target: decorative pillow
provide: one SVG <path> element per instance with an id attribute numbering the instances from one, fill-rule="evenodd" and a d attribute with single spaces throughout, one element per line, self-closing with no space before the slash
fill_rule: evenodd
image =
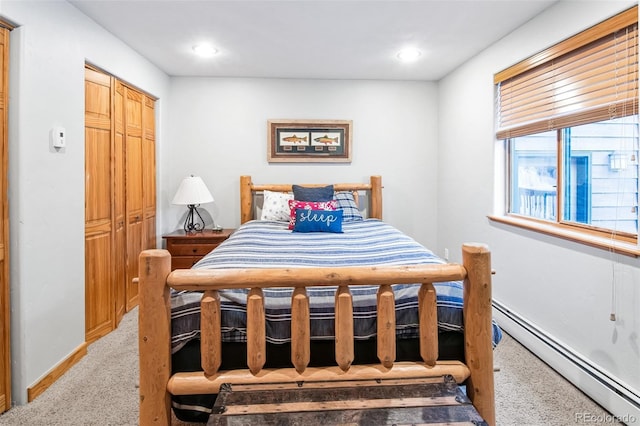
<path id="1" fill-rule="evenodd" d="M 293 185 L 292 187 L 295 200 L 306 201 L 314 201 L 318 202 L 325 201 L 329 201 L 333 199 L 334 195 L 334 190 L 333 185 L 329 185 L 322 187 L 306 187 L 298 185 Z"/>
<path id="2" fill-rule="evenodd" d="M 334 211 L 322 210 L 298 209 L 296 211 L 296 219 L 293 232 L 323 232 L 342 233 L 343 211 L 339 210 Z"/>
<path id="3" fill-rule="evenodd" d="M 346 191 L 335 192 L 335 199 L 337 203 L 337 209 L 343 211 L 343 222 L 356 221 L 363 221 L 363 216 L 359 210 L 354 198 L 352 192 Z"/>
<path id="4" fill-rule="evenodd" d="M 264 200 L 260 220 L 288 222 L 290 219 L 290 208 L 288 202 L 293 199 L 293 194 L 291 193 L 276 192 L 265 190 L 264 189 L 263 194 Z"/>
<path id="5" fill-rule="evenodd" d="M 336 201 L 332 200 L 324 202 L 312 202 L 306 201 L 290 200 L 289 202 L 290 212 L 289 229 L 293 229 L 295 225 L 296 219 L 296 209 L 321 210 L 327 210 L 332 211 L 336 210 Z"/>

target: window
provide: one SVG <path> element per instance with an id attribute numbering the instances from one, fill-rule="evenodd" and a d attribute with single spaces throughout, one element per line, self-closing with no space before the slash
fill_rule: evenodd
<path id="1" fill-rule="evenodd" d="M 509 213 L 555 222 L 585 225 L 604 231 L 637 236 L 638 229 L 638 115 L 626 117 L 531 135 L 508 139 L 511 162 Z M 562 186 L 562 199 L 557 198 L 559 181 Z M 562 165 L 558 168 L 558 158 L 562 159 Z M 558 153 L 558 139 L 561 149 Z M 558 178 L 558 169 L 562 172 Z"/>
<path id="2" fill-rule="evenodd" d="M 506 216 L 495 219 L 617 250 L 625 244 L 631 254 L 640 255 L 638 244 L 639 209 L 638 200 L 639 184 L 638 45 L 638 8 L 634 7 L 495 75 L 497 106 L 497 138 L 504 141 L 508 160 Z"/>
<path id="3" fill-rule="evenodd" d="M 512 159 L 510 172 L 511 180 L 511 198 L 509 206 L 509 212 L 535 218 L 555 221 L 557 217 L 557 156 L 556 149 L 557 141 L 556 132 L 547 132 L 543 133 L 510 139 L 510 158 Z"/>

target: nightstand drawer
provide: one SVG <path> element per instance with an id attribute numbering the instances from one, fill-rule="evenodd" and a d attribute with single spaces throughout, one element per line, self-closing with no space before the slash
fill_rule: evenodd
<path id="1" fill-rule="evenodd" d="M 169 243 L 167 248 L 173 256 L 203 256 L 207 254 L 220 244 L 219 243 L 211 244 L 171 244 Z"/>
<path id="2" fill-rule="evenodd" d="M 234 229 L 224 229 L 220 231 L 208 230 L 192 233 L 187 233 L 182 230 L 178 230 L 162 236 L 166 242 L 166 248 L 170 253 L 172 257 L 172 270 L 177 269 L 189 269 L 199 260 L 210 252 L 227 239 L 234 231 Z"/>

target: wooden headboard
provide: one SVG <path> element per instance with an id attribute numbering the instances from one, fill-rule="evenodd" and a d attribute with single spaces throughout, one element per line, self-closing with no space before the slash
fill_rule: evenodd
<path id="1" fill-rule="evenodd" d="M 243 175 L 240 179 L 240 196 L 241 224 L 254 219 L 255 206 L 254 203 L 256 193 L 266 190 L 277 192 L 292 192 L 292 184 L 265 184 L 257 185 L 252 182 L 251 176 Z M 368 207 L 368 217 L 373 218 L 382 219 L 382 189 L 381 176 L 375 175 L 370 177 L 370 183 L 341 183 L 333 184 L 335 191 L 351 191 L 357 194 L 358 191 L 364 191 L 368 193 L 369 206 Z M 320 187 L 328 184 L 301 184 L 302 186 L 315 187 Z"/>

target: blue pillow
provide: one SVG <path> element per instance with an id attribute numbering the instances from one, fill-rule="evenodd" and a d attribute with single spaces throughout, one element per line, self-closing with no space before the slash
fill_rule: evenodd
<path id="1" fill-rule="evenodd" d="M 335 199 L 337 202 L 337 209 L 342 210 L 343 212 L 343 222 L 358 221 L 363 221 L 363 216 L 359 210 L 352 193 L 348 191 L 340 191 L 335 193 Z"/>
<path id="2" fill-rule="evenodd" d="M 322 187 L 306 187 L 298 185 L 292 185 L 292 188 L 295 200 L 304 201 L 324 202 L 332 200 L 334 196 L 334 190 L 333 185 L 329 185 Z"/>
<path id="3" fill-rule="evenodd" d="M 333 211 L 323 210 L 297 209 L 296 212 L 296 221 L 292 232 L 301 232 L 305 233 L 312 232 L 323 232 L 342 233 L 343 212 L 340 210 Z"/>

